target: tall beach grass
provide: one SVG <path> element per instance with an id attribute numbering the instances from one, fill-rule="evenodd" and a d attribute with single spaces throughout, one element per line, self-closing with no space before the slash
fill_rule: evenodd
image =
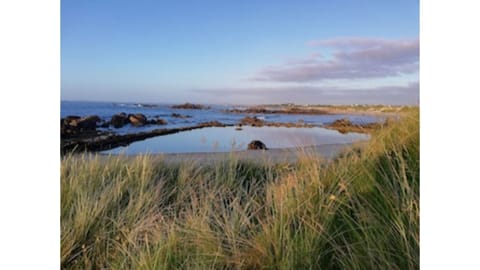
<path id="1" fill-rule="evenodd" d="M 327 162 L 313 154 L 301 153 L 297 163 L 248 162 L 237 159 L 233 152 L 227 160 L 210 163 L 188 161 L 177 163 L 165 162 L 162 157 L 145 155 L 130 158 L 122 156 L 68 155 L 61 160 L 61 268 L 67 269 L 417 269 L 419 265 L 419 112 L 414 110 L 397 122 L 374 133 L 369 143 L 353 148 L 332 161 Z"/>

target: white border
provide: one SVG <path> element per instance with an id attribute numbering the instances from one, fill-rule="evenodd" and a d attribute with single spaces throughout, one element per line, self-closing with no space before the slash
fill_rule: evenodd
<path id="1" fill-rule="evenodd" d="M 59 138 L 60 96 L 60 1 L 40 1 L 36 0 L 22 1 L 0 1 L 0 34 L 1 38 L 0 49 L 0 110 L 4 120 L 0 134 L 0 146 L 2 159 L 0 167 L 0 210 L 1 216 L 0 241 L 2 249 L 0 269 L 57 269 L 60 265 L 60 169 Z"/>
<path id="2" fill-rule="evenodd" d="M 0 262 L 0 269 L 54 269 L 60 266 L 60 202 L 59 141 L 58 128 L 60 96 L 60 1 L 17 1 L 0 1 L 0 31 L 2 39 L 0 46 L 0 89 L 1 101 L 0 108 L 3 118 L 0 146 L 3 155 L 0 176 L 0 205 L 1 221 L 0 236 L 3 256 Z M 480 226 L 478 210 L 480 203 L 479 172 L 478 114 L 480 100 L 475 95 L 479 90 L 479 53 L 480 43 L 478 39 L 479 9 L 476 1 L 445 1 L 422 0 L 420 4 L 421 44 L 420 73 L 421 135 L 421 269 L 479 269 L 478 248 L 480 241 Z"/>
<path id="3" fill-rule="evenodd" d="M 480 261 L 478 255 L 480 240 L 479 209 L 480 205 L 479 172 L 479 135 L 477 131 L 479 124 L 478 113 L 480 100 L 475 95 L 479 90 L 479 67 L 480 55 L 478 1 L 446 1 L 422 0 L 420 8 L 420 93 L 421 117 L 421 269 L 480 269 Z"/>

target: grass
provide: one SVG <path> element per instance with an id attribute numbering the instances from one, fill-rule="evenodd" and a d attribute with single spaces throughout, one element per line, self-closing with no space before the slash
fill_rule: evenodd
<path id="1" fill-rule="evenodd" d="M 132 158 L 89 155 L 63 157 L 61 166 L 61 269 L 337 269 L 418 269 L 419 263 L 419 112 L 414 110 L 398 122 L 374 133 L 368 146 L 352 149 L 331 162 L 323 162 L 315 155 L 302 153 L 296 164 L 255 163 L 239 161 L 233 153 L 228 160 L 207 165 L 189 162 L 175 164 L 164 162 L 161 158 L 147 155 Z"/>

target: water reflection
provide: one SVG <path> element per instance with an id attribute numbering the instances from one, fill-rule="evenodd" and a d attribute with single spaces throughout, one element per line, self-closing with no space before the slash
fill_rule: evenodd
<path id="1" fill-rule="evenodd" d="M 354 133 L 342 134 L 334 130 L 330 130 L 323 128 L 297 128 L 275 127 L 243 127 L 242 130 L 235 130 L 235 127 L 213 127 L 183 132 L 175 134 L 151 138 L 146 140 L 133 143 L 126 147 L 122 147 L 102 152 L 108 154 L 126 154 L 128 155 L 146 153 L 182 153 L 205 152 L 228 152 L 232 151 L 245 150 L 249 142 L 253 140 L 260 140 L 264 142 L 268 148 L 287 148 L 313 145 L 346 144 L 362 140 L 366 140 L 370 137 L 365 134 Z"/>

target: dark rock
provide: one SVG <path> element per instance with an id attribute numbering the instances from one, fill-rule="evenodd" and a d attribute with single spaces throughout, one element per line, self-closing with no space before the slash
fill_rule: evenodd
<path id="1" fill-rule="evenodd" d="M 77 121 L 81 119 L 81 117 L 79 116 L 67 116 L 66 118 L 62 118 L 61 121 L 61 133 L 67 133 L 67 130 L 70 130 L 77 126 Z"/>
<path id="2" fill-rule="evenodd" d="M 101 121 L 99 117 L 95 115 L 91 116 L 87 116 L 82 118 L 78 116 L 68 116 L 61 120 L 61 138 L 65 138 L 82 135 L 94 133 L 96 131 L 97 123 Z"/>
<path id="3" fill-rule="evenodd" d="M 82 118 L 79 116 L 70 115 L 63 119 L 64 120 L 68 122 L 75 120 L 78 120 Z"/>
<path id="4" fill-rule="evenodd" d="M 101 120 L 98 116 L 94 115 L 93 116 L 89 116 L 81 118 L 76 116 L 69 116 L 63 119 L 62 120 L 61 122 L 64 128 L 76 129 L 81 130 L 79 129 L 88 130 L 94 130 L 96 127 L 96 123 L 101 121 Z"/>
<path id="5" fill-rule="evenodd" d="M 226 125 L 215 120 L 216 121 L 203 122 L 199 124 L 199 126 L 206 127 L 224 127 L 228 125 Z"/>
<path id="6" fill-rule="evenodd" d="M 187 115 L 182 115 L 177 113 L 173 113 L 172 112 L 171 117 L 175 118 L 179 118 L 183 119 L 186 118 L 190 118 L 193 116 Z"/>
<path id="7" fill-rule="evenodd" d="M 248 145 L 248 150 L 267 150 L 267 149 L 266 145 L 262 142 L 258 140 L 253 140 L 255 141 L 251 141 Z"/>
<path id="8" fill-rule="evenodd" d="M 119 135 L 106 132 L 100 133 L 93 133 L 83 137 L 62 137 L 61 142 L 61 153 L 64 154 L 70 152 L 95 151 L 101 151 L 110 149 L 121 146 L 125 146 L 135 141 L 143 140 L 150 137 L 160 136 L 198 129 L 214 126 L 218 127 L 233 126 L 224 124 L 217 121 L 212 121 L 210 122 L 205 122 L 194 126 L 166 129 L 168 128 L 157 129 L 150 131 L 131 134 Z"/>
<path id="9" fill-rule="evenodd" d="M 133 126 L 142 126 L 146 124 L 147 124 L 147 120 L 146 116 L 140 113 L 136 114 L 132 114 L 128 115 L 128 119 Z"/>
<path id="10" fill-rule="evenodd" d="M 82 118 L 78 116 L 67 116 L 66 118 L 62 118 L 61 121 L 61 127 L 64 128 L 72 127 L 76 127 L 78 120 L 79 120 Z"/>
<path id="11" fill-rule="evenodd" d="M 159 118 L 155 119 L 153 119 L 149 121 L 148 120 L 148 124 L 157 125 L 166 125 L 167 123 L 167 121 L 163 119 Z"/>
<path id="12" fill-rule="evenodd" d="M 129 122 L 128 118 L 126 114 L 122 112 L 122 113 L 112 116 L 111 121 L 110 119 L 110 124 L 115 128 L 120 128 L 124 126 L 124 125 L 129 123 Z"/>
<path id="13" fill-rule="evenodd" d="M 76 126 L 81 129 L 84 130 L 95 130 L 97 126 L 97 122 L 100 122 L 101 120 L 98 116 L 94 115 L 92 116 L 88 116 L 80 119 L 76 121 Z"/>
<path id="14" fill-rule="evenodd" d="M 253 117 L 248 116 L 242 119 L 241 118 L 240 124 L 246 125 L 250 125 L 256 127 L 260 127 L 264 125 L 265 125 L 265 121 L 264 121 L 260 119 L 255 116 Z"/>
<path id="15" fill-rule="evenodd" d="M 194 104 L 190 103 L 186 102 L 188 103 L 178 105 L 174 105 L 170 108 L 177 109 L 208 109 L 211 107 L 205 107 L 204 105 L 198 104 Z"/>

